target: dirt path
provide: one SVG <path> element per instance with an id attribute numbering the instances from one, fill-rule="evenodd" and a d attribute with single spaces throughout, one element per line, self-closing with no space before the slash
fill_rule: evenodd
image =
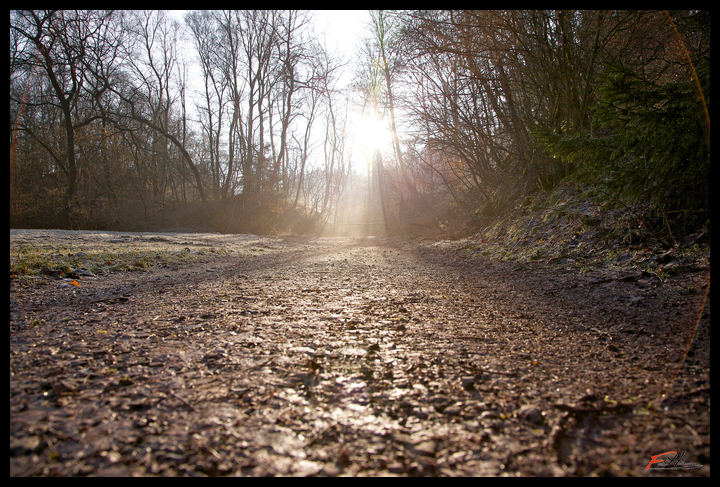
<path id="1" fill-rule="evenodd" d="M 221 254 L 205 261 L 140 272 L 124 272 L 84 279 L 71 288 L 49 278 L 14 280 L 10 293 L 10 475 L 549 475 L 710 475 L 710 364 L 709 299 L 686 357 L 707 287 L 707 273 L 689 272 L 664 280 L 640 273 L 570 272 L 540 264 L 499 263 L 436 246 L 388 239 L 265 239 L 250 252 Z M 653 455 L 675 450 L 687 452 L 683 460 L 703 465 L 698 469 L 645 471 Z"/>

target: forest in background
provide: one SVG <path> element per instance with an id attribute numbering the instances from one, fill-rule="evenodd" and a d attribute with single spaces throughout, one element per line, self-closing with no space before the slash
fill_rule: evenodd
<path id="1" fill-rule="evenodd" d="M 655 226 L 678 236 L 709 226 L 710 126 L 710 11 L 373 11 L 365 40 L 352 63 L 339 59 L 317 40 L 310 11 L 190 11 L 181 22 L 162 11 L 58 11 L 10 11 L 10 227 L 149 231 L 180 228 L 233 233 L 374 233 L 420 235 L 453 225 L 475 231 L 506 210 L 567 180 L 590 186 L 622 205 L 642 205 Z M 387 145 L 363 146 L 353 134 L 361 117 L 383 126 L 389 135 Z M 340 72 L 353 69 L 353 84 L 341 87 Z"/>

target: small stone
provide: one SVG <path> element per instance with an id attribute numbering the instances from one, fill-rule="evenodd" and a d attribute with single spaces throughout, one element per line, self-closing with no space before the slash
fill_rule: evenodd
<path id="1" fill-rule="evenodd" d="M 129 402 L 127 406 L 130 411 L 141 411 L 149 408 L 152 406 L 147 398 L 141 398 Z"/>
<path id="2" fill-rule="evenodd" d="M 428 441 L 423 441 L 417 444 L 411 448 L 411 451 L 416 454 L 423 455 L 432 456 L 436 453 L 437 446 L 436 442 L 432 440 L 426 440 Z"/>
<path id="3" fill-rule="evenodd" d="M 56 279 L 60 279 L 63 277 L 64 273 L 62 270 L 58 269 L 41 268 L 40 274 L 49 276 L 51 278 Z"/>
<path id="4" fill-rule="evenodd" d="M 27 455 L 41 451 L 46 445 L 45 441 L 40 436 L 28 436 L 20 438 L 10 438 L 10 457 Z"/>
<path id="5" fill-rule="evenodd" d="M 542 415 L 540 410 L 533 406 L 529 405 L 524 405 L 517 413 L 517 415 L 535 425 L 542 423 L 543 419 Z"/>
<path id="6" fill-rule="evenodd" d="M 97 277 L 94 273 L 85 268 L 78 268 L 71 271 L 78 276 L 91 277 Z"/>
<path id="7" fill-rule="evenodd" d="M 493 411 L 483 411 L 480 415 L 480 419 L 498 419 L 499 417 L 497 413 Z"/>
<path id="8" fill-rule="evenodd" d="M 217 349 L 213 351 L 208 353 L 207 353 L 203 356 L 202 361 L 210 361 L 219 360 L 225 357 L 226 355 L 225 351 L 222 349 Z"/>
<path id="9" fill-rule="evenodd" d="M 419 419 L 427 419 L 430 415 L 435 413 L 435 409 L 431 407 L 424 406 L 419 406 L 415 408 L 414 409 L 414 415 Z"/>
<path id="10" fill-rule="evenodd" d="M 322 469 L 324 474 L 330 477 L 334 477 L 341 474 L 343 470 L 343 467 L 334 462 L 327 462 Z"/>
<path id="11" fill-rule="evenodd" d="M 443 412 L 445 415 L 452 416 L 456 416 L 460 414 L 461 412 L 461 408 L 455 404 L 444 409 Z"/>

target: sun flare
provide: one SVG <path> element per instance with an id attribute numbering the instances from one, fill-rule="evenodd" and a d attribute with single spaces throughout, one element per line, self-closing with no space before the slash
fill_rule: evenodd
<path id="1" fill-rule="evenodd" d="M 391 142 L 391 131 L 386 120 L 371 116 L 365 115 L 358 118 L 354 130 L 356 139 L 360 146 L 364 149 L 366 153 L 371 154 L 378 150 L 384 150 L 390 146 Z"/>

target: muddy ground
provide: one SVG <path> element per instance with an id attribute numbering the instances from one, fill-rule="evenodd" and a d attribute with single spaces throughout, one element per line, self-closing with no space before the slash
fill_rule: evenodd
<path id="1" fill-rule="evenodd" d="M 12 231 L 11 236 L 10 334 L 10 475 L 15 476 L 121 475 L 462 476 L 588 476 L 708 476 L 710 472 L 710 340 L 709 261 L 665 275 L 632 267 L 578 268 L 556 261 L 502 262 L 483 255 L 476 245 L 374 238 L 261 238 L 249 236 Z M 166 257 L 150 265 L 120 267 L 120 257 L 96 251 L 101 247 L 151 244 Z M 45 267 L 19 274 L 12 269 L 33 245 L 39 253 L 71 255 L 78 269 Z M 681 462 L 647 468 L 653 456 L 669 451 L 686 452 Z"/>

